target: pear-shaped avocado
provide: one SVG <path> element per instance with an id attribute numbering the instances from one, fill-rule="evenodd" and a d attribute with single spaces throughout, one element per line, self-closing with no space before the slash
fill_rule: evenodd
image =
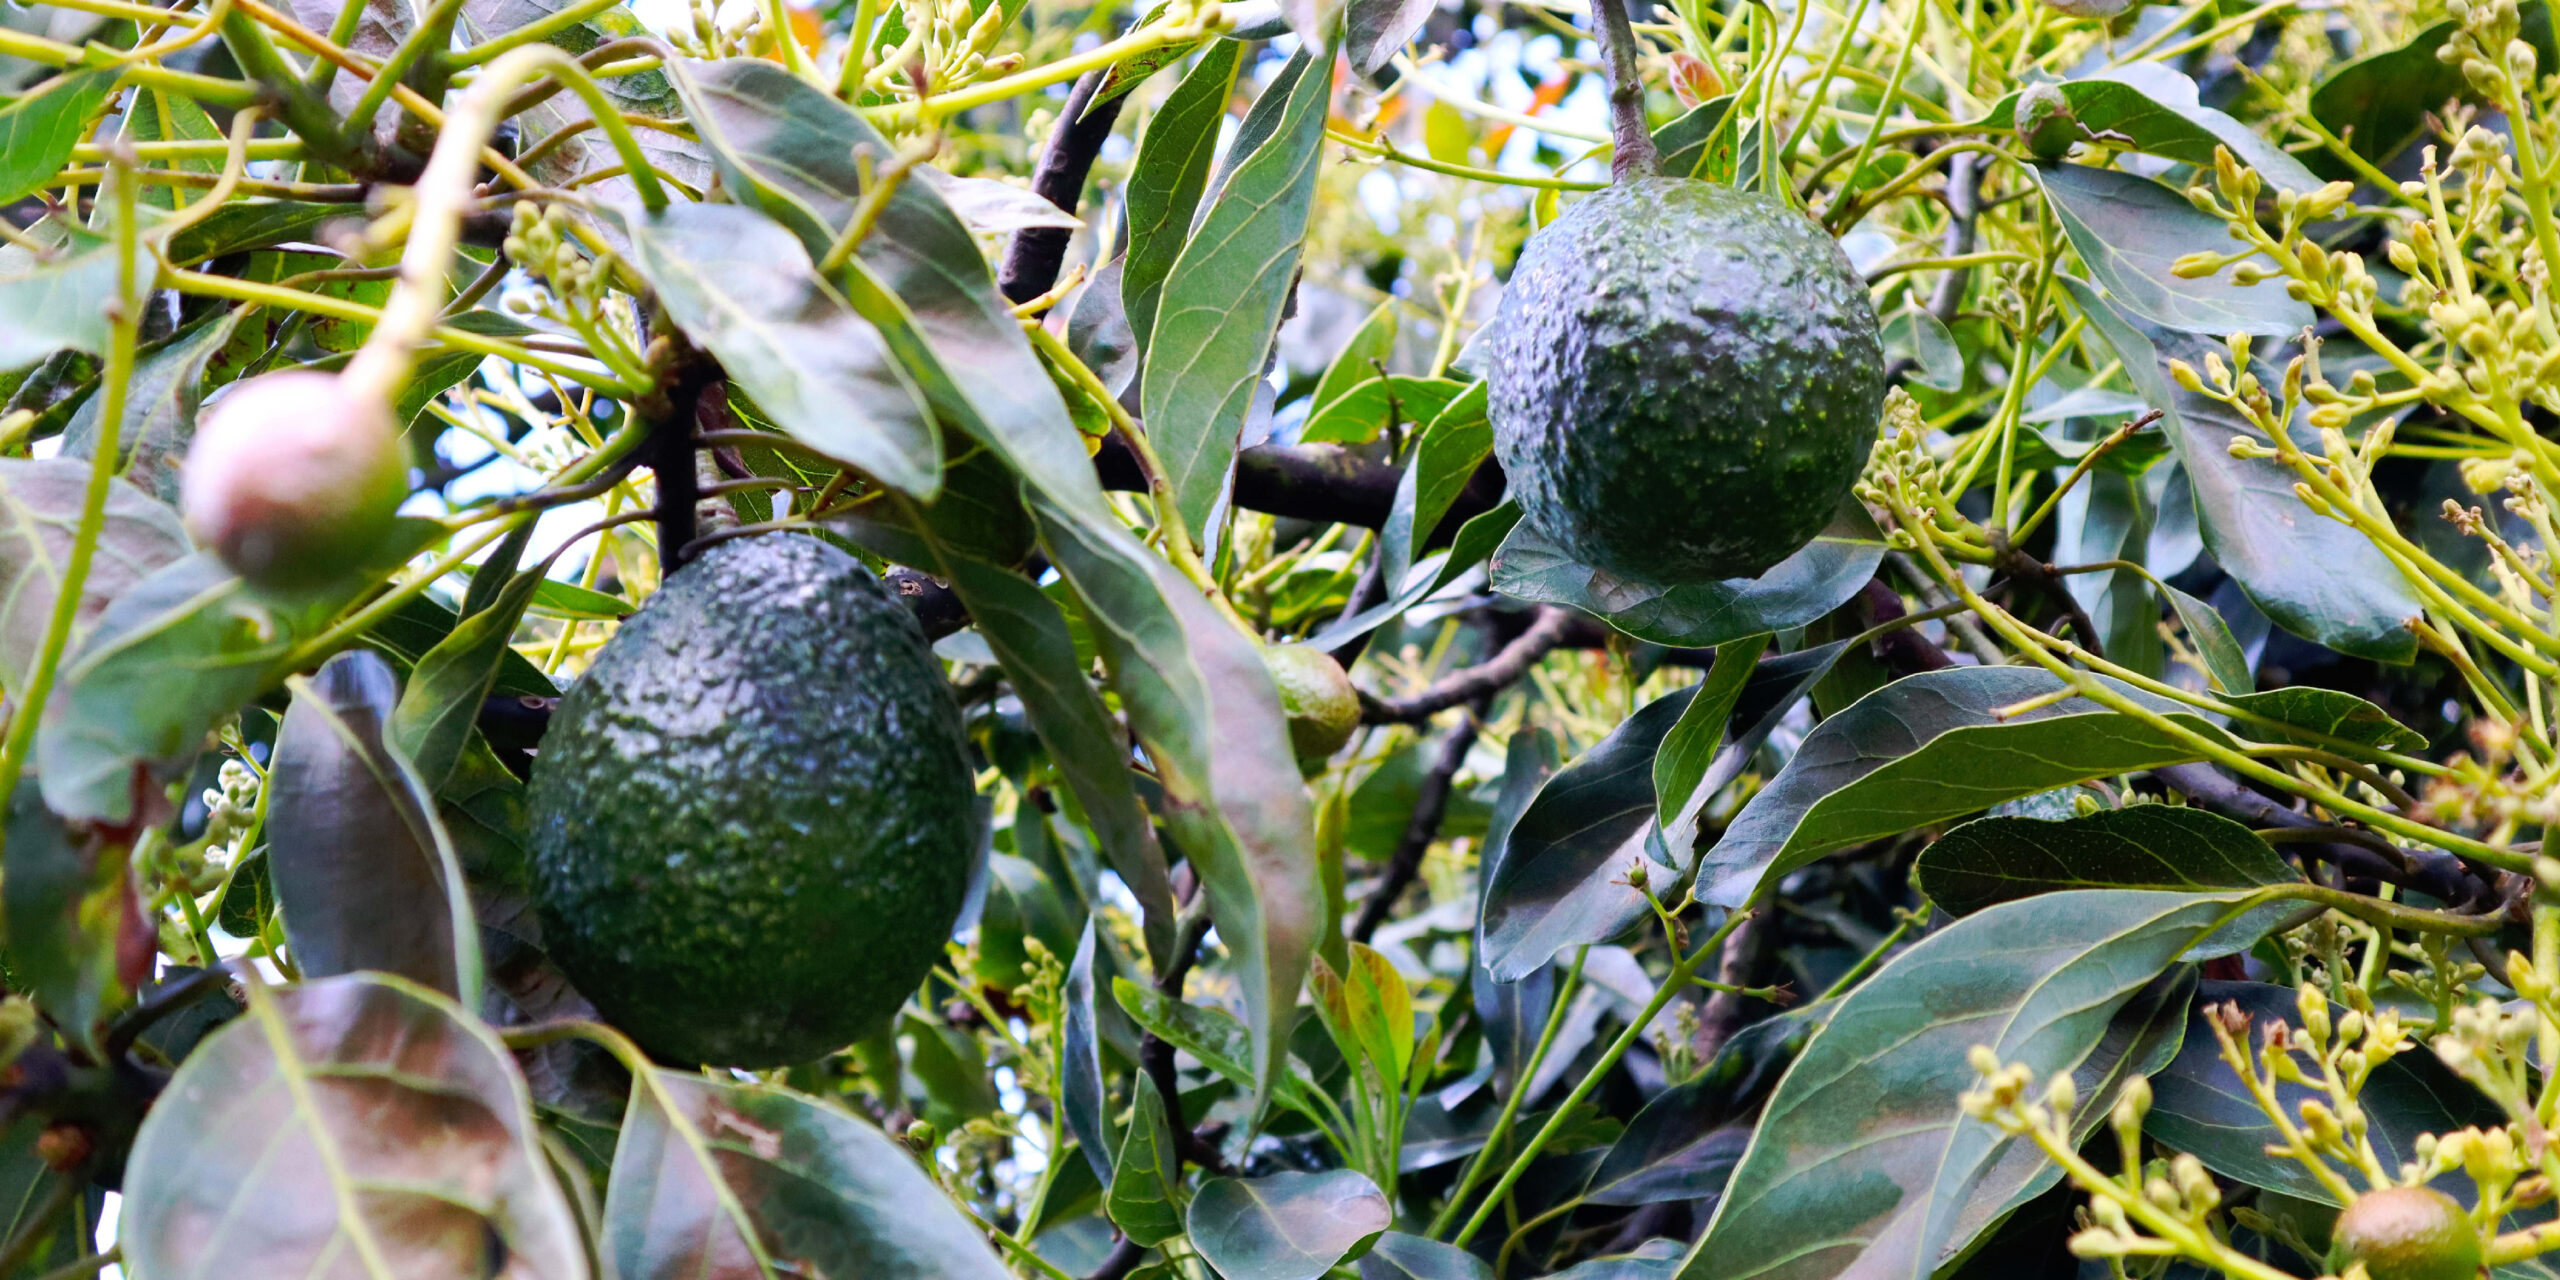
<path id="1" fill-rule="evenodd" d="M 716 544 L 676 574 L 615 635 L 565 696 L 542 742 L 532 781 L 533 857 L 549 951 L 604 1016 L 654 1054 L 673 1061 L 752 1067 L 807 1061 L 850 1043 L 889 1017 L 937 961 L 963 902 L 976 838 L 972 774 L 956 704 L 920 627 L 856 559 L 810 537 L 771 536 Z"/>
<path id="2" fill-rule="evenodd" d="M 2371 1280 L 2477 1280 L 2484 1260 L 2479 1234 L 2461 1203 L 2429 1187 L 2392 1187 L 2365 1193 L 2340 1214 L 2332 1231 L 2331 1265 L 2342 1272 L 2350 1262 L 2362 1261 Z"/>
<path id="3" fill-rule="evenodd" d="M 1811 541 L 1847 497 L 1875 439 L 1885 388 L 1880 329 L 1863 281 L 1828 233 L 1777 198 L 1683 177 L 1635 177 L 1585 198 L 1527 242 L 1505 290 L 1489 345 L 1489 410 L 1496 450 L 1525 521 L 1576 559 L 1625 577 L 1666 585 L 1756 576 Z"/>

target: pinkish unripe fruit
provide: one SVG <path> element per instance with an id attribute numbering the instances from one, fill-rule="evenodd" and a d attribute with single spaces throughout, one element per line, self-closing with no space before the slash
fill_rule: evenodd
<path id="1" fill-rule="evenodd" d="M 265 375 L 237 384 L 216 400 L 199 425 L 182 473 L 182 505 L 187 530 L 244 579 L 265 587 L 292 589 L 318 585 L 349 571 L 380 546 L 407 491 L 407 467 L 402 443 L 387 402 L 356 392 L 336 374 L 297 370 Z"/>

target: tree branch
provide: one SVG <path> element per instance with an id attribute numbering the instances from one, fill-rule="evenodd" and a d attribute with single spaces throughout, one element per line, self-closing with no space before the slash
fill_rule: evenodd
<path id="1" fill-rule="evenodd" d="M 1360 695 L 1364 723 L 1420 723 L 1441 711 L 1487 696 L 1520 678 L 1532 664 L 1561 645 L 1575 615 L 1557 606 L 1539 606 L 1536 618 L 1529 627 L 1484 663 L 1454 672 L 1420 692 L 1397 699 L 1381 699 L 1362 691 Z"/>
<path id="2" fill-rule="evenodd" d="M 2392 846 L 2396 859 L 2359 843 L 2305 842 L 2294 846 L 2306 854 L 2334 863 L 2350 874 L 2414 889 L 2460 909 L 2486 909 L 2502 901 L 2495 884 L 2482 878 L 2453 854 L 2431 849 Z M 2150 776 L 2182 793 L 2200 807 L 2255 826 L 2306 829 L 2329 825 L 2277 803 L 2202 762 L 2153 768 Z"/>
<path id="3" fill-rule="evenodd" d="M 1410 818 L 1379 884 L 1366 899 L 1350 933 L 1351 941 L 1367 943 L 1389 916 L 1396 903 L 1415 880 L 1427 851 L 1437 836 L 1453 790 L 1454 779 L 1478 739 L 1485 698 L 1479 697 L 1475 707 L 1445 742 L 1438 760 L 1421 781 Z"/>
<path id="4" fill-rule="evenodd" d="M 1092 164 L 1111 132 L 1127 96 L 1116 97 L 1097 107 L 1088 106 L 1108 73 L 1097 69 L 1075 80 L 1033 174 L 1031 191 L 1071 214 L 1077 211 Z M 1030 227 L 1015 232 L 999 271 L 999 287 L 1009 301 L 1018 305 L 1046 293 L 1055 286 L 1074 232 L 1062 227 Z"/>
<path id="5" fill-rule="evenodd" d="M 1593 28 L 1608 78 L 1612 123 L 1612 175 L 1615 180 L 1659 175 L 1661 169 L 1659 153 L 1644 113 L 1644 89 L 1639 62 L 1641 51 L 1627 12 L 1626 0 L 1592 0 Z"/>

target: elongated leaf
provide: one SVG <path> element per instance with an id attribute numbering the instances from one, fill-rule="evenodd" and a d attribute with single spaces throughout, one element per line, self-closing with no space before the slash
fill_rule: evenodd
<path id="1" fill-rule="evenodd" d="M 2311 322 L 2310 307 L 2288 296 L 2280 279 L 2270 279 L 2243 286 L 2219 275 L 2202 279 L 2180 279 L 2169 269 L 2177 258 L 2223 239 L 2223 225 L 2159 183 L 2125 173 L 2073 165 L 2048 165 L 2037 171 L 2048 201 L 2100 287 L 2133 316 L 2151 326 L 2220 338 L 2235 333 L 2277 337 L 2294 335 Z"/>
<path id="2" fill-rule="evenodd" d="M 2092 329 L 2114 348 L 2136 390 L 2163 415 L 2161 424 L 2188 476 L 2205 547 L 2267 617 L 2288 630 L 2349 655 L 2387 662 L 2406 662 L 2415 654 L 2416 640 L 2402 623 L 2422 611 L 2394 565 L 2361 534 L 2304 508 L 2293 492 L 2294 473 L 2276 458 L 2231 456 L 2228 445 L 2237 436 L 2271 449 L 2263 434 L 2217 401 L 2178 390 L 2168 376 L 2168 361 L 2181 358 L 2201 368 L 2205 352 L 2221 344 L 2142 322 L 2137 314 L 2081 281 L 2064 276 L 2063 283 Z"/>
<path id="3" fill-rule="evenodd" d="M 175 1280 L 224 1276 L 353 1275 L 501 1276 L 516 1280 L 588 1275 L 578 1226 L 543 1157 L 524 1083 L 506 1049 L 469 1014 L 439 995 L 394 978 L 356 974 L 252 993 L 250 1011 L 199 1044 L 146 1117 L 127 1168 L 119 1241 L 133 1272 Z"/>
<path id="4" fill-rule="evenodd" d="M 1379 1236 L 1370 1251 L 1358 1261 L 1360 1280 L 1494 1280 L 1491 1266 L 1467 1251 L 1429 1238 L 1390 1230 Z"/>
<path id="5" fill-rule="evenodd" d="M 85 68 L 68 71 L 32 88 L 0 108 L 0 204 L 11 204 L 40 189 L 62 168 L 118 78 L 115 68 Z"/>
<path id="6" fill-rule="evenodd" d="M 267 861 L 297 965 L 306 975 L 327 976 L 363 970 L 391 973 L 477 1006 L 481 976 L 477 940 L 455 853 L 435 811 L 432 792 L 385 736 L 400 696 L 396 679 L 378 655 L 355 649 L 333 659 L 310 682 L 295 685 L 297 694 L 278 731 L 270 787 Z"/>
<path id="7" fill-rule="evenodd" d="M 158 569 L 116 597 L 77 656 L 65 663 L 37 739 L 37 761 L 47 805 L 70 818 L 124 823 L 134 815 L 138 798 L 166 784 L 200 749 L 207 735 L 278 677 L 271 668 L 354 597 L 441 529 L 430 522 L 403 521 L 377 558 L 378 569 L 360 570 L 337 584 L 289 599 L 264 596 L 229 573 L 210 552 L 198 552 Z"/>
<path id="8" fill-rule="evenodd" d="M 169 238 L 165 249 L 172 265 L 185 267 L 241 250 L 264 248 L 309 238 L 309 234 L 326 221 L 346 216 L 346 207 L 343 203 L 279 200 L 244 200 L 227 203 Z"/>
<path id="9" fill-rule="evenodd" d="M 1590 613 L 1630 636 L 1670 646 L 1703 648 L 1751 635 L 1800 627 L 1840 606 L 1870 581 L 1884 551 L 1883 539 L 1862 504 L 1849 500 L 1818 538 L 1758 578 L 1668 588 L 1628 580 L 1576 562 L 1523 524 L 1515 525 L 1492 561 L 1492 588 L 1513 598 L 1568 606 Z"/>
<path id="10" fill-rule="evenodd" d="M 1265 1089 L 1281 1063 L 1283 1040 L 1322 914 L 1307 797 L 1292 764 L 1278 698 L 1255 641 L 1232 626 L 1172 567 L 1137 541 L 1104 500 L 1082 436 L 1002 297 L 969 233 L 929 190 L 903 184 L 839 279 L 857 310 L 875 323 L 942 415 L 987 447 L 1021 477 L 1044 543 L 1081 605 L 1137 737 L 1160 771 L 1167 826 L 1201 873 L 1220 937 L 1229 950 L 1251 1030 L 1256 1078 Z M 859 115 L 771 63 L 741 59 L 677 70 L 691 116 L 721 162 L 727 185 L 822 247 L 851 213 L 861 188 L 851 148 L 886 144 Z"/>
<path id="11" fill-rule="evenodd" d="M 1191 1005 L 1126 979 L 1116 978 L 1111 982 L 1115 1000 L 1141 1028 L 1197 1059 L 1207 1069 L 1239 1085 L 1251 1086 L 1255 1078 L 1250 1056 L 1253 1046 L 1244 1025 L 1222 1011 Z M 1320 1116 L 1309 1085 L 1292 1070 L 1285 1069 L 1272 1085 L 1273 1098 L 1282 1104 L 1310 1116 Z"/>
<path id="12" fill-rule="evenodd" d="M 1683 1278 L 1886 1276 L 1924 1277 L 2002 1215 L 2057 1180 L 2061 1172 L 2035 1146 L 1963 1115 L 1956 1099 L 1978 1079 L 1966 1055 L 1985 1044 L 2005 1063 L 2024 1063 L 2041 1078 L 2085 1071 L 2077 1124 L 2098 1124 L 2127 1070 L 2156 1071 L 2174 1052 L 2186 985 L 2154 988 L 2183 951 L 2229 916 L 2245 895 L 2078 890 L 1994 907 L 1937 932 L 1900 955 L 1848 996 L 1780 1084 L 1707 1232 L 1680 1269 Z M 2121 1027 L 2116 1014 L 2149 989 L 2138 1028 Z"/>
<path id="13" fill-rule="evenodd" d="M 2003 719 L 1995 713 L 2058 691 L 2060 680 L 2039 667 L 1954 668 L 1913 675 L 1877 690 L 1818 725 L 1775 779 L 1746 805 L 1702 862 L 1699 878 L 1701 900 L 1740 906 L 1762 885 L 1821 854 L 2071 783 L 2195 758 L 2196 753 L 2141 722 L 2076 697 L 2021 709 Z M 2219 740 L 2219 731 L 2174 704 L 2127 692 L 2191 730 Z"/>
<path id="14" fill-rule="evenodd" d="M 2255 691 L 2254 675 L 2248 659 L 2221 613 L 2206 602 L 2165 583 L 2162 588 L 2187 635 L 2189 644 L 2195 649 L 2218 691 L 2232 695 L 2246 695 Z"/>
<path id="15" fill-rule="evenodd" d="M 472 582 L 473 594 L 479 595 L 484 581 L 506 583 L 489 601 L 474 610 L 475 600 L 465 599 L 466 614 L 449 634 L 418 659 L 387 728 L 389 737 L 431 791 L 441 787 L 460 759 L 484 702 L 494 686 L 509 649 L 509 639 L 545 580 L 539 567 L 511 577 L 508 572 L 534 528 L 528 524 L 506 542 Z"/>
<path id="16" fill-rule="evenodd" d="M 196 325 L 139 359 L 131 378 L 118 435 L 119 474 L 173 507 L 178 502 L 180 466 L 193 436 L 207 364 L 232 337 L 238 313 L 229 313 Z M 82 459 L 93 458 L 103 400 L 94 395 L 74 414 L 64 433 L 63 455 Z"/>
<path id="17" fill-rule="evenodd" d="M 122 126 L 124 138 L 135 143 L 166 141 L 219 142 L 225 134 L 202 106 L 193 99 L 156 87 L 137 87 L 124 108 Z M 144 178 L 138 196 L 143 204 L 162 209 L 177 209 L 188 198 L 183 188 L 156 183 Z M 176 174 L 219 175 L 224 162 L 216 156 L 200 156 L 192 158 L 173 158 L 165 163 L 165 169 Z"/>
<path id="18" fill-rule="evenodd" d="M 2004 816 L 1983 818 L 1957 827 L 1924 850 L 1915 868 L 1922 890 L 1945 911 L 1962 916 L 2002 902 L 2065 889 L 2122 888 L 2193 891 L 2253 888 L 2300 880 L 2300 875 L 2260 838 L 2236 822 L 2196 809 L 2144 804 L 2059 822 Z"/>
<path id="19" fill-rule="evenodd" d="M 2200 983 L 2184 1044 L 2175 1061 L 2153 1079 L 2154 1101 L 2145 1123 L 2145 1133 L 2175 1150 L 2191 1153 L 2213 1171 L 2243 1183 L 2334 1206 L 2336 1199 L 2293 1158 L 2268 1154 L 2266 1147 L 2282 1143 L 2281 1135 L 2222 1058 L 2206 1018 L 2214 1007 L 2233 1003 L 2254 1022 L 2244 1041 L 2254 1050 L 2265 1027 L 2279 1021 L 2299 1027 L 2295 990 L 2258 983 L 2217 981 Z M 2467 1126 L 2498 1127 L 2506 1122 L 2495 1104 L 2450 1070 L 2427 1049 L 2414 1046 L 2378 1066 L 2358 1096 L 2368 1121 L 2367 1133 L 2387 1169 L 2416 1160 L 2416 1140 L 2422 1133 L 2444 1134 Z M 2279 1083 L 2276 1094 L 2289 1115 L 2320 1091 L 2303 1085 Z M 2468 1181 L 2455 1174 L 2446 1185 L 2470 1199 Z"/>
<path id="20" fill-rule="evenodd" d="M 1261 378 L 1296 268 L 1311 209 L 1331 81 L 1329 64 L 1318 68 L 1302 53 L 1265 90 L 1254 114 L 1270 116 L 1269 137 L 1236 166 L 1166 278 L 1141 380 L 1141 398 L 1150 437 L 1183 517 L 1196 536 L 1205 532 L 1224 490 L 1256 383 Z"/>
<path id="21" fill-rule="evenodd" d="M 891 558 L 937 565 L 1003 666 L 1031 726 L 1074 791 L 1112 867 L 1140 901 L 1148 947 L 1160 964 L 1174 943 L 1175 911 L 1166 856 L 1137 798 L 1126 739 L 1086 676 L 1063 612 L 1043 591 L 1020 575 L 973 558 L 939 538 L 950 523 L 938 505 L 919 530 L 897 530 L 867 522 L 846 522 L 848 535 Z"/>
<path id="22" fill-rule="evenodd" d="M 1299 432 L 1300 442 L 1363 444 L 1376 440 L 1393 423 L 1430 423 L 1457 398 L 1484 384 L 1449 379 L 1394 375 L 1378 376 L 1374 373 L 1313 410 Z"/>
<path id="23" fill-rule="evenodd" d="M 2159 63 L 2143 62 L 2103 70 L 2091 76 L 2063 81 L 2058 86 L 2078 126 L 2080 140 L 2146 153 L 2210 169 L 2218 148 L 2228 148 L 2243 165 L 2255 169 L 2274 188 L 2307 193 L 2321 184 L 2304 164 L 2223 111 L 2201 105 L 2197 84 L 2182 73 Z M 2020 91 L 2014 91 L 1997 102 L 1982 123 L 1993 129 L 2011 129 Z"/>
<path id="24" fill-rule="evenodd" d="M 1133 1087 L 1130 1122 L 1122 1136 L 1108 1184 L 1106 1207 L 1110 1219 L 1130 1241 L 1149 1248 L 1177 1235 L 1183 1230 L 1179 1167 L 1164 1102 L 1148 1073 L 1139 1072 Z"/>
<path id="25" fill-rule="evenodd" d="M 1591 1259 L 1554 1274 L 1551 1280 L 1670 1280 L 1679 1273 L 1682 1265 L 1683 1250 L 1678 1240 L 1658 1239 L 1646 1243 L 1629 1253 Z"/>
<path id="26" fill-rule="evenodd" d="M 93 1033 L 104 1014 L 121 1004 L 128 984 L 149 977 L 149 967 L 126 964 L 125 936 L 148 928 L 129 878 L 126 846 L 94 830 L 75 832 L 43 806 L 35 786 L 15 786 L 9 801 L 5 874 L 0 876 L 0 915 L 5 915 L 14 977 L 75 1043 L 94 1049 Z"/>
<path id="27" fill-rule="evenodd" d="M 1628 718 L 1589 751 L 1548 780 L 1509 833 L 1501 862 L 1485 881 L 1478 924 L 1481 961 L 1497 982 L 1513 982 L 1540 968 L 1566 947 L 1606 941 L 1651 914 L 1644 896 L 1628 882 L 1631 869 L 1640 866 L 1667 881 L 1672 871 L 1650 855 L 1656 809 L 1652 766 L 1656 750 L 1698 693 L 1695 685 L 1658 698 Z"/>
<path id="28" fill-rule="evenodd" d="M 0 371 L 23 368 L 65 349 L 92 354 L 104 353 L 110 334 L 107 306 L 117 293 L 120 274 L 113 249 L 84 232 L 75 232 L 73 241 L 39 262 L 14 245 L 0 250 Z M 148 281 L 153 268 L 146 262 L 138 262 L 137 280 Z"/>
<path id="29" fill-rule="evenodd" d="M 687 334 L 719 358 L 723 367 L 784 432 L 919 499 L 930 500 L 940 484 L 940 445 L 924 403 L 871 324 L 861 318 L 823 281 L 795 236 L 751 208 L 679 202 L 656 214 L 626 219 L 637 266 Z"/>
<path id="30" fill-rule="evenodd" d="M 1734 710 L 1767 647 L 1769 636 L 1739 639 L 1719 647 L 1707 678 L 1700 684 L 1699 691 L 1663 740 L 1652 768 L 1658 811 L 1677 814 L 1684 810 L 1708 772 Z"/>
<path id="31" fill-rule="evenodd" d="M 1659 1094 L 1633 1117 L 1594 1173 L 1583 1194 L 1590 1203 L 1627 1206 L 1719 1196 L 1752 1136 L 1748 1120 L 1829 1018 L 1835 1006 L 1826 1002 L 1789 1010 L 1749 1026 L 1734 1035 L 1698 1075 Z"/>
<path id="32" fill-rule="evenodd" d="M 887 1280 L 1007 1280 L 1008 1274 L 972 1223 L 897 1143 L 846 1111 L 780 1088 L 710 1080 L 661 1070 L 635 1083 L 606 1194 L 601 1251 L 620 1280 L 753 1280 L 802 1274 L 881 1277 Z"/>
<path id="33" fill-rule="evenodd" d="M 1097 942 L 1094 919 L 1087 919 L 1060 993 L 1064 1008 L 1063 1055 L 1059 1065 L 1061 1102 L 1069 1128 L 1106 1189 L 1113 1184 L 1112 1153 L 1121 1146 L 1105 1109 L 1108 1104 L 1101 1055 L 1101 1042 L 1097 1025 L 1095 957 Z"/>
<path id="34" fill-rule="evenodd" d="M 39 1228 L 34 1215 L 49 1203 L 55 1180 L 78 1176 L 54 1172 L 40 1155 L 37 1143 L 51 1123 L 45 1116 L 32 1112 L 20 1115 L 0 1129 L 0 1222 L 13 1240 Z M 32 1248 L 20 1267 L 9 1273 L 9 1280 L 37 1280 L 51 1270 L 61 1269 L 95 1252 L 98 1223 L 86 1196 L 77 1196 L 48 1232 L 30 1240 Z"/>
<path id="35" fill-rule="evenodd" d="M 1399 585 L 1407 581 L 1418 546 L 1436 530 L 1452 505 L 1491 452 L 1492 436 L 1486 412 L 1487 386 L 1480 382 L 1471 384 L 1433 417 L 1415 444 L 1403 468 L 1389 517 L 1380 534 L 1382 581 Z"/>
<path id="36" fill-rule="evenodd" d="M 83 460 L 59 459 L 0 459 L 0 701 L 14 701 L 40 654 L 83 509 L 91 469 Z M 144 577 L 189 552 L 190 546 L 175 511 L 128 486 L 112 484 L 64 654 L 74 654 L 114 597 Z"/>
<path id="37" fill-rule="evenodd" d="M 1350 0 L 1346 8 L 1347 38 L 1345 50 L 1358 74 L 1370 76 L 1386 65 L 1415 36 L 1437 6 L 1432 0 Z"/>
<path id="38" fill-rule="evenodd" d="M 1392 1224 L 1392 1210 L 1375 1184 L 1355 1170 L 1337 1170 L 1321 1173 L 1284 1172 L 1255 1178 L 1214 1178 L 1200 1187 L 1186 1221 L 1192 1243 L 1225 1280 L 1314 1280 Z"/>
<path id="39" fill-rule="evenodd" d="M 2227 697 L 2225 701 L 2248 712 L 2278 722 L 2275 727 L 2251 721 L 2236 726 L 2249 736 L 2331 747 L 2356 755 L 2369 750 L 2406 751 L 2424 750 L 2427 739 L 2367 700 L 2336 690 L 2302 686 Z"/>
<path id="40" fill-rule="evenodd" d="M 1153 333 L 1157 307 L 1165 282 L 1186 242 L 1206 184 L 1243 45 L 1234 41 L 1213 41 L 1163 104 L 1149 117 L 1139 142 L 1126 193 L 1129 245 L 1121 279 L 1122 306 L 1142 354 Z"/>

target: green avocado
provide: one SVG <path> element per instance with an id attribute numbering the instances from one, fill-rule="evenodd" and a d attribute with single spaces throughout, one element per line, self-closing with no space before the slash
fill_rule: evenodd
<path id="1" fill-rule="evenodd" d="M 1807 217 L 1774 198 L 1683 177 L 1631 178 L 1583 200 L 1529 240 L 1504 291 L 1490 343 L 1489 410 L 1497 453 L 1525 522 L 1577 560 L 1628 578 L 1667 586 L 1758 575 L 1811 541 L 1847 497 L 1875 439 L 1886 385 L 1879 323 L 1863 281 L 1832 238 Z"/>
<path id="2" fill-rule="evenodd" d="M 617 632 L 563 699 L 542 742 L 531 785 L 534 864 L 548 950 L 603 1015 L 653 1054 L 670 1061 L 756 1068 L 809 1060 L 846 1045 L 886 1021 L 938 960 L 963 903 L 977 840 L 973 778 L 956 704 L 919 625 L 854 557 L 808 537 L 771 536 L 717 543 L 677 573 Z"/>
<path id="3" fill-rule="evenodd" d="M 2462 1204 L 2429 1187 L 2392 1187 L 2364 1193 L 2342 1212 L 2333 1227 L 2330 1266 L 2342 1272 L 2350 1262 L 2363 1261 L 2371 1280 L 2476 1280 L 2482 1271 L 2483 1253 L 2479 1236 Z"/>

